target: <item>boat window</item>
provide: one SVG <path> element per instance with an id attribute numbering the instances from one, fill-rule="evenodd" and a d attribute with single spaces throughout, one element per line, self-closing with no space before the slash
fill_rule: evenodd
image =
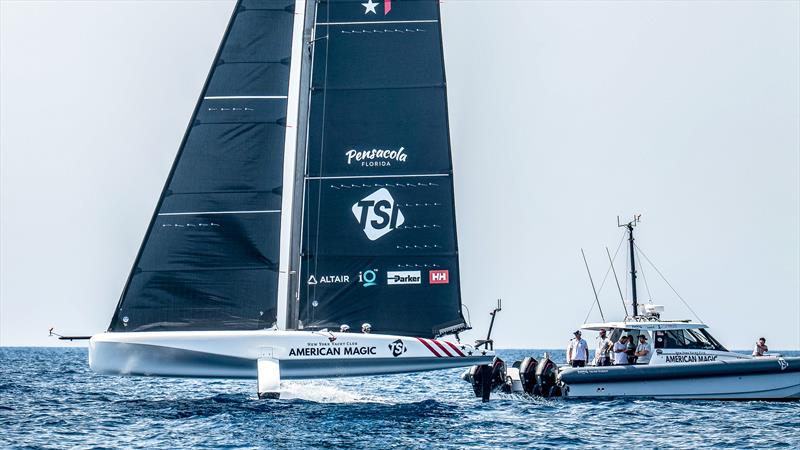
<path id="1" fill-rule="evenodd" d="M 716 350 L 720 350 L 724 351 L 724 348 L 714 339 L 702 329 L 684 329 L 682 330 L 668 330 L 664 332 L 664 348 L 699 349 Z"/>
<path id="2" fill-rule="evenodd" d="M 656 336 L 654 344 L 654 348 L 659 349 L 664 348 L 665 346 L 665 332 L 661 330 L 657 330 L 659 331 L 655 331 L 655 336 Z"/>
<path id="3" fill-rule="evenodd" d="M 715 350 L 724 351 L 729 351 L 722 345 L 712 336 L 704 329 L 697 329 L 699 330 L 694 330 L 701 333 L 708 341 L 714 345 Z"/>
<path id="4" fill-rule="evenodd" d="M 609 334 L 608 332 L 609 339 L 613 342 L 617 342 L 624 331 L 621 329 L 617 329 L 611 328 Z"/>

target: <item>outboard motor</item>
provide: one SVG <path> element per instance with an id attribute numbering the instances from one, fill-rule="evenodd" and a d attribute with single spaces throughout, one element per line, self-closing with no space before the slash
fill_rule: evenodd
<path id="1" fill-rule="evenodd" d="M 505 386 L 506 372 L 505 362 L 499 358 L 495 358 L 492 365 L 480 365 L 472 366 L 464 376 L 465 380 L 471 383 L 475 396 L 482 398 L 482 402 L 489 402 L 490 392 L 500 387 Z"/>
<path id="2" fill-rule="evenodd" d="M 531 357 L 525 357 L 519 364 L 519 376 L 523 391 L 529 395 L 533 395 L 534 388 L 537 384 L 536 371 L 538 364 L 537 360 Z"/>
<path id="3" fill-rule="evenodd" d="M 546 354 L 536 367 L 535 375 L 536 383 L 532 391 L 532 395 L 547 398 L 559 396 L 561 395 L 561 390 L 558 384 L 557 378 L 558 368 L 556 364 Z"/>

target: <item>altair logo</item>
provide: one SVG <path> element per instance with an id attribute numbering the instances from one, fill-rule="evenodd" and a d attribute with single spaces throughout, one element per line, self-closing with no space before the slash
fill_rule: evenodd
<path id="1" fill-rule="evenodd" d="M 396 205 L 394 199 L 386 188 L 382 188 L 359 201 L 352 206 L 352 212 L 369 240 L 374 241 L 380 238 L 403 224 L 405 219 L 403 214 Z"/>

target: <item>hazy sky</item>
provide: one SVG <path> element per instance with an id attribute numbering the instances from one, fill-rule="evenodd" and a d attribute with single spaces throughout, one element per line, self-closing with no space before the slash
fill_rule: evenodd
<path id="1" fill-rule="evenodd" d="M 607 267 L 604 246 L 615 248 L 621 236 L 615 217 L 642 213 L 637 242 L 723 343 L 735 348 L 749 348 L 757 336 L 765 335 L 771 348 L 800 348 L 800 3 L 791 1 L 721 2 L 562 2 L 446 0 L 442 6 L 464 300 L 476 330 L 464 336 L 473 339 L 486 332 L 489 308 L 499 296 L 505 301 L 494 332 L 498 347 L 563 347 L 594 301 L 579 250 L 583 246 L 598 285 Z M 0 13 L 0 172 L 0 345 L 60 345 L 45 336 L 50 325 L 70 335 L 105 331 L 227 22 L 234 1 L 3 1 Z M 650 267 L 644 266 L 653 302 L 666 305 L 668 318 L 690 318 L 690 313 Z M 622 319 L 622 307 L 612 281 L 599 294 L 607 318 Z M 596 308 L 589 320 L 600 320 Z"/>

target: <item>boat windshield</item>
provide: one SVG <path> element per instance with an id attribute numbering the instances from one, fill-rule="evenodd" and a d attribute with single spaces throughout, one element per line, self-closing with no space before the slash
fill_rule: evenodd
<path id="1" fill-rule="evenodd" d="M 728 351 L 704 329 L 680 329 L 678 330 L 672 330 L 656 331 L 655 348 L 684 349 L 700 349 L 709 350 Z"/>

